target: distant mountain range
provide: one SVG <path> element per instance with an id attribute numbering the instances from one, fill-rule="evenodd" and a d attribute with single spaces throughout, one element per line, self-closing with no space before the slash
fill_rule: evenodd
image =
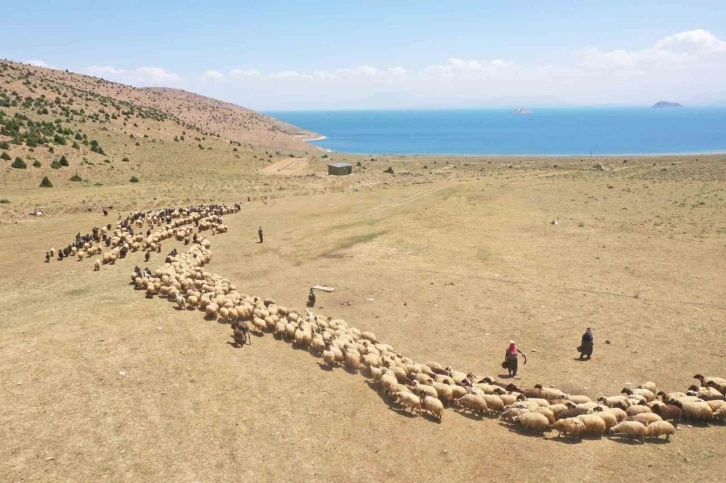
<path id="1" fill-rule="evenodd" d="M 663 101 L 659 101 L 652 106 L 652 108 L 679 108 L 684 107 L 684 106 L 678 103 Z"/>

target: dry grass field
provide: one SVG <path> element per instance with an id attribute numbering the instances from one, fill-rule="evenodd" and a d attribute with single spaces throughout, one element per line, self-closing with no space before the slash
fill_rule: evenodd
<path id="1" fill-rule="evenodd" d="M 258 144 L 233 152 L 220 137 L 211 153 L 170 142 L 145 147 L 135 169 L 144 170 L 139 183 L 127 183 L 132 171 L 117 175 L 86 166 L 92 181 L 37 188 L 36 174 L 5 170 L 0 177 L 0 237 L 0 428 L 0 481 L 341 481 L 671 481 L 723 482 L 726 427 L 682 427 L 669 442 L 639 444 L 607 438 L 576 441 L 523 435 L 493 418 L 481 419 L 447 409 L 441 423 L 402 412 L 361 375 L 321 368 L 319 359 L 267 334 L 242 348 L 233 348 L 229 325 L 203 319 L 200 311 L 179 311 L 168 300 L 146 298 L 129 283 L 132 267 L 145 265 L 140 253 L 93 273 L 90 260 L 43 261 L 45 251 L 131 210 L 209 202 L 243 203 L 241 212 L 225 217 L 230 232 L 211 237 L 214 258 L 206 269 L 229 278 L 241 291 L 302 309 L 311 284 L 335 286 L 334 294 L 319 293 L 315 312 L 346 320 L 353 327 L 370 331 L 416 362 L 434 361 L 483 375 L 501 376 L 500 362 L 508 340 L 514 338 L 529 357 L 516 383 L 550 385 L 591 396 L 619 393 L 626 384 L 652 380 L 665 390 L 686 390 L 697 373 L 726 377 L 726 158 L 684 156 L 623 159 L 382 157 L 323 156 L 307 146 L 278 154 Z M 575 349 L 586 326 L 595 328 L 595 357 L 590 362 L 577 362 Z M 326 177 L 325 164 L 332 159 L 362 163 L 351 177 Z M 101 145 L 121 157 L 121 134 Z M 289 154 L 296 155 L 295 172 L 279 177 Z M 163 265 L 162 253 L 153 255 L 149 267 Z M 265 244 L 257 244 L 257 226 L 265 229 Z M 41 218 L 26 214 L 36 206 L 46 211 Z M 106 219 L 100 206 L 114 206 Z M 176 245 L 167 240 L 164 254 Z"/>

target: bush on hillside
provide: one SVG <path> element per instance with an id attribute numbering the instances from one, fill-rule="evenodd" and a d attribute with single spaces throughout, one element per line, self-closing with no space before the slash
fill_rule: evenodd
<path id="1" fill-rule="evenodd" d="M 139 181 L 139 180 L 136 176 L 132 176 L 130 180 L 130 182 L 134 183 L 138 183 Z"/>
<path id="2" fill-rule="evenodd" d="M 82 180 L 82 178 L 80 176 L 76 174 L 70 178 L 70 181 L 75 182 L 81 182 Z"/>
<path id="3" fill-rule="evenodd" d="M 51 188 L 53 187 L 53 185 L 46 175 L 41 182 L 40 187 Z"/>
<path id="4" fill-rule="evenodd" d="M 12 164 L 11 167 L 18 169 L 26 169 L 27 167 L 26 162 L 25 164 L 24 160 L 19 157 L 16 157 L 16 158 Z"/>
<path id="5" fill-rule="evenodd" d="M 43 165 L 37 160 L 36 159 L 33 163 L 33 165 L 35 168 L 39 168 Z"/>
<path id="6" fill-rule="evenodd" d="M 0 154 L 0 159 L 2 159 L 8 161 L 11 159 L 10 155 L 6 152 L 2 152 L 4 153 Z"/>
<path id="7" fill-rule="evenodd" d="M 59 160 L 56 159 L 52 161 L 51 166 L 52 169 L 60 169 L 62 166 Z"/>
<path id="8" fill-rule="evenodd" d="M 75 140 L 73 144 L 72 143 L 72 148 L 76 149 L 80 149 L 80 146 L 77 141 L 76 143 Z"/>
<path id="9" fill-rule="evenodd" d="M 122 162 L 129 162 L 129 158 L 128 157 L 124 157 L 123 159 L 122 157 Z"/>
<path id="10" fill-rule="evenodd" d="M 65 155 L 62 155 L 60 159 L 60 165 L 63 166 L 68 167 L 69 165 L 69 163 Z"/>

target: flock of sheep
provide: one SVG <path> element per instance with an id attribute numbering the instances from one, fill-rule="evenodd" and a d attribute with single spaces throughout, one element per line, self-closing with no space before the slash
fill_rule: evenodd
<path id="1" fill-rule="evenodd" d="M 358 330 L 341 320 L 287 308 L 268 298 L 255 297 L 240 293 L 229 280 L 203 269 L 212 257 L 209 240 L 200 234 L 208 229 L 212 234 L 227 232 L 221 215 L 238 211 L 240 206 L 213 205 L 135 214 L 127 216 L 139 229 L 145 221 L 159 229 L 143 237 L 128 231 L 129 223 L 120 223 L 111 240 L 115 247 L 129 247 L 133 250 L 154 250 L 163 239 L 173 238 L 193 245 L 184 253 L 171 252 L 163 265 L 153 272 L 136 269 L 131 275 L 132 283 L 149 297 L 163 297 L 176 302 L 179 308 L 204 311 L 206 318 L 230 322 L 237 346 L 249 343 L 249 332 L 273 334 L 276 339 L 287 341 L 322 359 L 321 364 L 327 368 L 342 367 L 353 373 L 364 372 L 399 408 L 418 414 L 426 414 L 441 422 L 446 408 L 482 416 L 492 416 L 525 432 L 541 434 L 556 430 L 557 435 L 572 438 L 614 436 L 634 438 L 642 442 L 647 438 L 671 437 L 681 421 L 704 424 L 726 421 L 726 379 L 696 375 L 699 384 L 690 386 L 686 392 L 660 392 L 652 381 L 633 388 L 625 387 L 619 395 L 597 397 L 595 401 L 584 395 L 569 394 L 552 387 L 521 387 L 471 373 L 461 372 L 434 362 L 418 363 L 395 351 L 392 346 L 379 341 L 375 334 Z M 193 232 L 192 223 L 198 228 L 198 234 Z"/>

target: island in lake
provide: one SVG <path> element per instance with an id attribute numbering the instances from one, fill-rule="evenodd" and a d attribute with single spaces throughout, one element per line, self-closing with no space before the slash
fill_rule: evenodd
<path id="1" fill-rule="evenodd" d="M 680 108 L 684 107 L 684 106 L 678 103 L 663 101 L 661 101 L 656 103 L 651 107 L 654 108 Z"/>
<path id="2" fill-rule="evenodd" d="M 524 115 L 525 114 L 532 114 L 533 112 L 533 111 L 529 109 L 525 109 L 519 108 L 517 109 L 515 109 L 514 112 L 516 114 Z"/>

